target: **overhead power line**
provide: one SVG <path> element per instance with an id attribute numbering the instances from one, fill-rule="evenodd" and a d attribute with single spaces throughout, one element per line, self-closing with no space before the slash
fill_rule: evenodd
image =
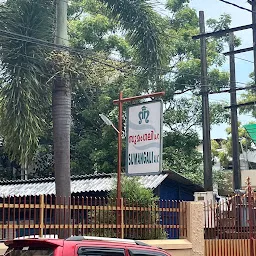
<path id="1" fill-rule="evenodd" d="M 251 102 L 247 102 L 239 104 L 228 106 L 224 107 L 224 109 L 236 108 L 246 106 L 256 105 L 256 101 L 249 101 Z"/>
<path id="2" fill-rule="evenodd" d="M 37 29 L 32 28 L 16 23 L 12 22 L 14 23 L 11 23 L 19 27 L 27 29 L 27 30 L 38 31 Z M 253 63 L 253 61 L 248 60 L 244 58 L 236 57 L 234 58 L 245 61 L 251 63 Z M 64 40 L 69 41 L 71 41 L 64 38 L 54 35 L 54 37 L 57 37 Z M 226 57 L 225 53 L 224 54 Z"/>
<path id="3" fill-rule="evenodd" d="M 43 40 L 27 36 L 26 36 L 12 32 L 0 29 L 0 34 L 4 34 L 2 36 L 15 40 L 18 40 L 37 44 L 46 47 L 50 47 L 54 49 L 66 50 L 67 51 L 81 55 L 89 59 L 99 63 L 115 69 L 122 72 L 127 72 L 121 68 L 115 66 L 98 59 L 94 57 L 96 53 L 88 49 L 84 50 L 78 49 L 68 46 L 64 46 L 48 42 L 48 41 Z M 122 63 L 127 64 L 132 68 L 138 68 L 147 70 L 148 69 L 152 69 L 154 68 L 159 71 L 164 72 L 175 73 L 173 74 L 189 75 L 190 77 L 194 77 L 199 78 L 200 76 L 196 74 L 184 73 L 167 69 L 158 68 L 154 67 L 149 67 L 134 65 L 130 62 L 124 61 L 126 62 L 119 62 Z"/>
<path id="4" fill-rule="evenodd" d="M 21 35 L 16 33 L 7 31 L 0 29 L 0 33 L 4 34 L 2 36 L 12 39 L 28 42 L 37 44 L 42 46 L 49 47 L 54 48 L 52 49 L 57 49 L 69 51 L 69 52 L 78 54 L 82 55 L 87 58 L 94 61 L 104 65 L 115 69 L 121 72 L 125 72 L 123 69 L 110 64 L 98 59 L 94 57 L 92 57 L 95 53 L 89 50 L 82 50 L 74 48 L 67 46 L 60 45 L 52 43 L 39 39 Z"/>
<path id="5" fill-rule="evenodd" d="M 57 74 L 51 73 L 47 73 L 43 71 L 33 70 L 30 69 L 26 67 L 18 65 L 8 64 L 8 66 L 11 66 L 15 68 L 19 68 L 25 70 L 32 71 L 30 72 L 38 73 L 39 76 L 44 77 L 46 76 L 53 77 Z M 195 89 L 195 86 L 190 84 L 178 83 L 171 83 L 174 85 L 178 85 L 191 87 L 189 89 L 185 89 L 181 91 L 174 92 L 173 95 L 180 95 L 191 91 Z M 88 78 L 88 76 L 84 74 L 80 74 L 75 78 L 69 78 L 71 82 L 72 81 L 76 81 L 76 82 L 84 78 Z M 25 56 L 24 54 L 23 56 Z"/>
<path id="6" fill-rule="evenodd" d="M 0 29 L 0 33 L 1 33 L 8 38 L 23 41 L 33 43 L 35 43 L 39 45 L 44 46 L 50 47 L 56 49 L 60 49 L 70 51 L 72 52 L 81 54 L 82 52 L 83 51 L 74 48 L 68 47 L 70 46 L 65 46 L 49 42 L 44 40 L 31 37 L 12 32 L 5 30 Z M 84 49 L 83 54 L 86 54 L 85 50 Z M 88 52 L 87 55 L 89 52 L 88 50 Z"/>
<path id="7" fill-rule="evenodd" d="M 253 61 L 242 58 L 238 57 L 235 57 L 235 59 L 242 60 L 246 62 L 248 62 L 254 64 L 254 62 Z"/>
<path id="8" fill-rule="evenodd" d="M 245 10 L 252 13 L 253 11 L 249 9 L 236 4 L 225 0 L 218 0 L 220 1 L 227 4 L 231 5 L 238 8 L 242 10 Z"/>
<path id="9" fill-rule="evenodd" d="M 73 47 L 67 46 L 63 46 L 43 40 L 27 36 L 12 32 L 1 29 L 0 30 L 0 34 L 5 37 L 9 38 L 13 40 L 18 40 L 37 44 L 41 46 L 48 47 L 52 47 L 50 48 L 64 50 L 81 55 L 100 64 L 104 65 L 119 71 L 123 73 L 127 73 L 127 70 L 123 69 L 122 67 L 118 67 L 109 63 L 103 61 L 96 57 L 97 53 L 92 50 L 88 49 L 78 49 Z M 193 77 L 199 80 L 200 76 L 199 74 L 192 74 L 187 72 L 177 71 L 170 69 L 165 68 L 149 67 L 144 66 L 140 65 L 135 65 L 132 63 L 128 61 L 118 61 L 119 63 L 129 65 L 127 66 L 133 69 L 142 69 L 146 70 L 155 69 L 160 72 L 163 72 Z M 238 84 L 242 84 L 247 85 L 247 83 L 237 81 L 236 83 Z M 23 55 L 24 57 L 33 58 L 35 58 L 31 56 Z M 208 81 L 215 81 L 208 78 Z M 184 82 L 183 84 L 179 84 L 181 85 L 185 85 Z M 208 88 L 211 85 L 207 85 Z"/>
<path id="10" fill-rule="evenodd" d="M 23 28 L 28 29 L 26 30 L 38 31 L 38 29 L 33 28 L 29 27 L 13 22 L 13 25 Z M 240 28 L 241 29 L 245 29 L 252 26 L 252 24 L 250 25 L 243 26 L 236 28 L 234 28 L 235 30 Z M 242 58 L 234 57 L 237 59 L 239 59 L 250 63 L 254 63 L 252 61 Z M 56 38 L 59 38 L 65 40 L 65 41 L 69 41 L 70 40 L 54 35 L 52 35 Z M 174 38 L 181 38 L 178 36 L 171 36 Z M 75 50 L 82 51 L 80 50 L 82 49 L 77 49 Z M 92 54 L 96 54 L 94 51 Z M 87 52 L 88 50 L 89 52 L 89 49 L 86 49 Z M 68 48 L 71 49 L 71 47 Z M 83 51 L 85 51 L 86 50 L 82 50 Z M 224 32 L 223 30 L 222 33 Z M 212 32 L 215 33 L 217 32 Z M 129 24 L 131 24 L 130 22 Z"/>
<path id="11" fill-rule="evenodd" d="M 198 89 L 200 88 L 195 86 L 195 85 L 183 83 L 178 83 L 172 82 L 173 85 L 177 85 L 191 87 L 189 88 L 178 92 L 172 93 L 175 95 L 179 95 L 192 91 L 196 89 Z M 39 76 L 44 76 L 42 75 L 49 76 L 51 76 L 49 77 L 56 75 L 53 73 L 47 73 L 43 71 L 40 71 L 32 70 L 26 67 L 18 65 L 8 64 L 6 65 L 10 66 L 15 67 L 30 71 L 37 73 L 38 73 Z M 214 91 L 210 91 L 207 93 L 212 94 L 217 94 L 226 93 L 230 92 L 230 89 L 226 89 L 228 90 Z M 77 81 L 83 78 L 87 78 L 88 76 L 86 75 L 80 74 L 75 78 L 70 78 L 71 81 Z M 235 88 L 236 91 L 245 90 L 247 90 L 255 88 L 254 86 L 248 86 L 244 87 L 239 87 Z M 18 54 L 18 55 L 26 57 L 33 59 L 37 60 L 39 60 L 34 57 L 21 54 Z M 237 82 L 235 83 L 239 84 L 242 82 Z M 245 84 L 247 83 L 243 83 L 241 84 Z M 200 93 L 197 94 L 200 95 Z M 205 86 L 208 87 L 210 86 Z"/>
<path id="12" fill-rule="evenodd" d="M 253 89 L 256 87 L 254 86 L 247 86 L 245 87 L 237 87 L 231 90 L 232 89 L 228 89 L 219 91 L 209 91 L 208 94 L 214 94 L 229 93 L 235 91 L 248 90 Z M 201 94 L 200 92 L 199 94 Z"/>

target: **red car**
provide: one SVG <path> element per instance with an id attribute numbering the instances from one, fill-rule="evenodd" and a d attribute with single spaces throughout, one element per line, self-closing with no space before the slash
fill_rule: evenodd
<path id="1" fill-rule="evenodd" d="M 94 237 L 74 236 L 67 239 L 21 239 L 6 241 L 4 245 L 8 246 L 8 250 L 6 251 L 5 256 L 170 256 L 168 253 L 158 248 L 147 245 L 139 241 L 122 239 L 110 238 Z"/>

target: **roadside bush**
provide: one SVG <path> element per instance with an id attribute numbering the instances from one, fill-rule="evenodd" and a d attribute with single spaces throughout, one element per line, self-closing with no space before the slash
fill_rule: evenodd
<path id="1" fill-rule="evenodd" d="M 137 177 L 122 177 L 122 187 L 123 208 L 124 206 L 123 214 L 124 226 L 125 224 L 124 235 L 126 239 L 167 239 L 167 234 L 164 229 L 160 225 L 160 217 L 158 209 L 158 202 L 159 198 L 155 196 L 152 190 L 144 188 Z M 93 212 L 91 218 L 94 224 L 101 224 L 103 228 L 95 228 L 87 235 L 100 236 L 117 237 L 116 229 L 112 226 L 116 224 L 117 216 L 117 211 L 115 210 L 116 204 L 116 187 L 109 193 L 104 210 L 98 210 Z"/>

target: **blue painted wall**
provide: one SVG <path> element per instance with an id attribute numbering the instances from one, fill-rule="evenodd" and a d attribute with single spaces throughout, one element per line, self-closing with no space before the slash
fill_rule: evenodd
<path id="1" fill-rule="evenodd" d="M 159 196 L 161 200 L 193 201 L 194 199 L 194 191 L 182 184 L 168 179 L 165 179 L 161 184 L 158 189 L 158 196 Z M 179 237 L 179 229 L 174 226 L 179 224 L 179 213 L 175 212 L 164 212 L 160 213 L 160 222 L 164 224 L 165 225 L 171 225 L 175 227 L 173 228 L 169 228 L 165 229 L 168 235 L 169 240 L 170 239 L 178 239 Z M 163 201 L 161 207 L 165 208 L 166 207 L 179 207 L 179 202 L 169 202 Z M 169 203 L 170 205 L 167 204 Z"/>
<path id="2" fill-rule="evenodd" d="M 193 201 L 194 199 L 194 191 L 182 184 L 168 179 L 167 179 L 163 181 L 160 186 L 160 191 L 159 195 L 160 199 L 165 200 L 174 200 Z"/>

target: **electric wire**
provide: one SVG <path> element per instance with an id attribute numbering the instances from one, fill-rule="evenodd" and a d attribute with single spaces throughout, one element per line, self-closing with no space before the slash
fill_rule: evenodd
<path id="1" fill-rule="evenodd" d="M 68 46 L 60 45 L 53 43 L 40 39 L 35 38 L 23 35 L 13 32 L 8 31 L 6 30 L 0 29 L 0 33 L 4 34 L 1 36 L 4 36 L 11 39 L 14 39 L 27 42 L 39 44 L 39 45 L 44 46 L 50 47 L 56 49 L 66 50 L 72 53 L 81 54 L 83 54 L 83 56 L 95 61 L 95 60 L 102 64 L 103 64 L 116 69 L 122 72 L 124 72 L 123 70 L 117 67 L 115 67 L 107 63 L 104 63 L 99 60 L 98 60 L 93 57 L 89 57 L 88 55 L 92 55 L 91 56 L 95 54 L 95 52 L 93 52 L 89 49 L 83 49 L 83 50 Z M 142 68 L 141 66 L 137 66 L 140 68 Z M 144 68 L 148 69 L 148 67 L 144 67 Z M 154 68 L 156 67 L 151 67 L 151 69 Z"/>
<path id="2" fill-rule="evenodd" d="M 69 46 L 64 46 L 48 42 L 43 40 L 30 37 L 18 34 L 13 32 L 5 31 L 1 29 L 0 28 L 0 33 L 1 33 L 5 34 L 1 36 L 3 36 L 14 40 L 18 40 L 37 44 L 43 46 L 52 47 L 50 48 L 57 49 L 66 50 L 72 53 L 81 54 L 85 57 L 100 63 L 111 67 L 116 69 L 120 71 L 124 71 L 122 69 L 118 68 L 107 63 L 105 63 L 90 56 L 96 55 L 94 54 L 96 53 L 87 49 L 83 50 L 74 48 Z M 178 71 L 176 72 L 172 70 L 159 68 L 154 67 L 150 67 L 152 70 L 152 68 L 156 68 L 156 70 L 160 71 L 173 73 L 180 74 Z M 120 63 L 125 63 L 137 68 L 141 68 L 148 69 L 149 67 L 134 65 L 130 62 L 124 61 Z M 189 76 L 200 77 L 199 75 L 192 74 L 188 74 Z"/>
<path id="3" fill-rule="evenodd" d="M 25 28 L 29 30 L 35 31 L 39 31 L 38 30 L 24 26 L 20 24 L 13 23 L 13 24 L 23 28 Z M 254 63 L 254 62 L 244 58 L 238 57 L 234 57 L 237 59 L 242 60 L 249 63 Z M 69 39 L 68 39 L 54 35 L 53 35 L 54 37 L 59 38 L 65 41 L 69 42 L 71 40 Z M 112 53 L 110 54 L 113 55 L 117 57 L 119 57 L 118 54 Z M 95 52 L 94 53 L 95 55 Z"/>
<path id="4" fill-rule="evenodd" d="M 44 46 L 50 47 L 54 49 L 59 49 L 69 51 L 69 52 L 78 54 L 82 55 L 87 58 L 94 61 L 109 67 L 111 67 L 121 72 L 125 72 L 124 71 L 123 69 L 112 65 L 108 63 L 102 61 L 94 57 L 92 57 L 95 53 L 90 51 L 90 53 L 85 50 L 82 51 L 79 49 L 72 48 L 68 46 L 65 46 L 52 43 L 39 39 L 33 38 L 26 36 L 21 35 L 13 32 L 4 31 L 0 29 L 0 33 L 4 33 L 5 34 L 1 36 L 11 39 L 18 40 L 33 43 L 35 43 L 39 45 Z M 13 37 L 13 35 L 20 36 L 18 37 Z"/>
<path id="5" fill-rule="evenodd" d="M 75 53 L 82 54 L 87 58 L 99 63 L 115 69 L 122 72 L 126 72 L 123 69 L 110 64 L 102 61 L 94 57 L 89 57 L 96 54 L 95 53 L 95 52 L 90 51 L 86 49 L 87 50 L 83 50 L 74 48 L 67 46 L 58 45 L 50 42 L 39 39 L 26 36 L 18 34 L 13 32 L 7 31 L 0 29 L 0 33 L 4 34 L 5 37 L 15 40 L 19 40 L 38 44 L 42 46 L 48 46 L 54 48 L 67 50 Z M 159 68 L 153 67 L 149 67 L 134 65 L 131 62 L 123 61 L 120 63 L 125 63 L 131 65 L 131 67 L 147 69 L 152 68 L 154 68 L 159 71 L 182 75 L 187 75 L 191 77 L 200 78 L 200 75 L 196 74 L 184 73 L 181 72 L 168 69 Z M 239 82 L 235 82 L 238 84 L 243 84 L 247 85 L 247 83 Z"/>
<path id="6" fill-rule="evenodd" d="M 14 25 L 17 26 L 22 27 L 20 28 L 25 28 L 29 30 L 36 31 L 37 31 L 39 30 L 28 27 L 25 26 L 20 24 L 17 24 L 13 22 Z M 62 39 L 63 40 L 68 42 L 71 40 L 58 36 L 54 35 L 54 34 L 53 32 L 53 37 Z M 235 57 L 235 58 L 249 62 L 254 63 L 248 60 L 237 57 Z M 172 35 L 172 38 L 175 38 L 180 39 L 180 36 L 176 36 Z M 131 25 L 133 23 L 127 22 L 123 22 Z M 157 1 L 155 1 L 159 4 L 163 5 L 163 4 Z M 113 54 L 116 56 L 118 55 Z M 66 2 L 65 0 L 64 2 Z"/>
<path id="7" fill-rule="evenodd" d="M 219 1 L 233 6 L 238 8 L 242 10 L 245 10 L 249 12 L 253 13 L 253 11 L 249 9 L 236 4 L 225 0 L 219 0 Z"/>
<path id="8" fill-rule="evenodd" d="M 27 27 L 23 26 L 19 24 L 15 24 L 15 25 L 26 28 L 36 31 L 37 31 L 37 30 Z M 70 41 L 69 40 L 55 35 L 52 36 L 59 38 L 60 38 L 66 41 Z M 156 2 L 158 5 L 165 6 L 164 4 L 158 1 L 153 1 Z M 128 24 L 131 25 L 135 25 L 131 22 L 123 21 L 123 22 Z M 236 4 L 234 4 L 224 0 L 218 0 L 224 2 L 234 5 Z M 181 39 L 179 38 L 181 37 L 177 36 L 172 35 L 173 38 Z M 65 2 L 69 4 L 69 1 L 62 0 L 64 1 L 61 2 Z M 252 11 L 246 8 L 245 9 L 247 10 L 251 12 L 252 12 Z M 151 4 L 155 5 L 154 3 L 150 2 L 150 6 Z M 238 6 L 236 7 L 242 8 L 244 7 Z M 164 11 L 168 11 L 168 9 L 164 9 Z M 161 34 L 164 35 L 166 34 Z M 43 4 L 42 6 L 44 6 Z M 1 15 L 1 11 L 0 13 Z"/>
<path id="9" fill-rule="evenodd" d="M 10 64 L 7 65 L 12 67 L 19 68 L 30 71 L 36 73 L 40 76 L 45 78 L 45 76 L 50 76 L 52 77 L 56 75 L 56 73 L 47 73 L 42 71 L 42 73 L 40 70 L 40 73 L 32 69 L 30 69 L 26 67 L 18 65 Z M 69 78 L 70 81 L 78 81 L 82 79 L 83 78 L 88 78 L 88 76 L 84 74 L 80 74 L 77 78 Z M 191 88 L 178 92 L 174 92 L 173 95 L 179 95 L 185 93 L 186 93 L 195 89 L 196 88 Z M 188 84 L 176 83 L 172 82 L 173 85 L 180 85 L 185 86 L 194 87 L 194 85 Z"/>
<path id="10" fill-rule="evenodd" d="M 182 91 L 173 93 L 173 95 L 178 95 L 193 91 L 193 90 L 198 89 L 200 88 L 198 87 L 197 89 L 195 85 L 180 83 L 170 82 L 174 85 L 186 86 L 191 87 Z M 72 81 L 76 81 L 76 82 L 82 79 L 83 78 L 88 78 L 88 76 L 87 75 L 79 74 L 80 75 L 76 77 L 78 78 L 71 78 L 68 80 Z M 8 66 L 16 67 L 19 68 L 33 72 L 37 73 L 34 71 L 36 70 L 29 69 L 29 68 L 18 65 L 8 64 Z M 235 90 L 233 88 L 233 91 L 248 90 L 254 88 L 253 86 L 248 86 L 246 87 L 239 87 L 235 88 Z M 208 94 L 214 94 L 227 93 L 232 91 L 232 90 L 228 89 L 226 90 L 208 92 Z M 43 75 L 50 76 L 52 77 L 56 75 L 56 73 L 48 73 L 41 71 L 43 72 L 38 73 L 39 76 L 44 77 Z M 200 93 L 196 94 L 199 95 L 200 95 Z"/>
<path id="11" fill-rule="evenodd" d="M 244 60 L 242 61 L 248 62 L 254 64 L 254 62 L 247 59 L 241 58 L 239 57 L 235 57 L 235 59 Z"/>
<path id="12" fill-rule="evenodd" d="M 170 82 L 174 85 L 178 85 L 192 87 L 187 89 L 186 89 L 182 91 L 173 93 L 174 95 L 178 95 L 183 94 L 187 92 L 190 92 L 196 89 L 198 89 L 200 88 L 196 88 L 196 86 L 195 85 L 180 83 Z M 11 66 L 17 68 L 19 68 L 33 72 L 35 72 L 36 71 L 23 66 L 10 64 L 7 64 L 7 66 Z M 80 74 L 76 77 L 78 78 L 70 78 L 70 81 L 78 81 L 82 79 L 83 78 L 88 78 L 88 76 L 86 75 Z M 53 76 L 57 75 L 53 73 L 48 73 L 41 71 L 43 72 L 38 73 L 38 75 L 44 77 L 43 75 L 49 76 Z M 229 88 L 228 90 L 224 90 L 216 92 L 209 92 L 209 94 L 215 94 L 229 92 L 230 90 Z M 234 90 L 244 90 L 253 88 L 251 87 L 247 86 L 249 87 L 237 88 Z M 22 56 L 28 57 L 30 56 L 23 55 Z M 31 57 L 34 59 L 36 58 Z"/>
<path id="13" fill-rule="evenodd" d="M 19 24 L 14 24 L 13 22 L 13 24 L 23 28 L 25 28 L 29 30 L 35 31 L 39 31 L 38 30 L 27 27 Z M 238 57 L 234 57 L 237 59 L 242 60 L 246 62 L 251 63 L 253 64 L 254 62 L 244 58 Z M 65 38 L 54 35 L 53 35 L 54 37 L 59 38 L 63 40 L 68 42 L 70 41 L 69 39 L 65 39 Z M 117 57 L 119 57 L 118 54 L 112 53 L 110 54 Z M 95 52 L 94 53 L 95 55 Z"/>

